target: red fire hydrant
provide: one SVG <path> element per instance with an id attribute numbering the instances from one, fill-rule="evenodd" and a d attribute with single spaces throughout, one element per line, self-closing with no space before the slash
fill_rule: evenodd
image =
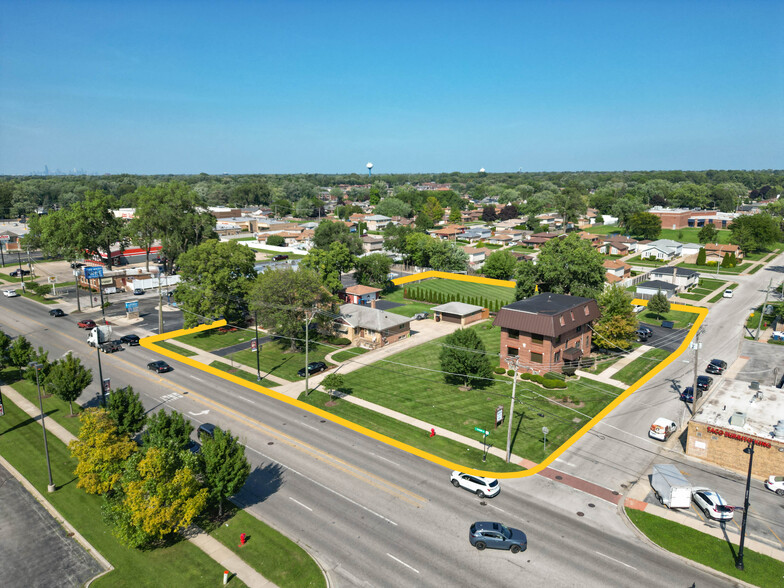
<path id="1" fill-rule="evenodd" d="M 246 534 L 244 533 L 243 532 L 240 536 L 240 546 L 244 546 L 244 545 L 246 542 Z"/>
<path id="2" fill-rule="evenodd" d="M 435 436 L 436 434 L 434 427 L 433 429 L 432 427 L 429 436 L 431 438 Z"/>

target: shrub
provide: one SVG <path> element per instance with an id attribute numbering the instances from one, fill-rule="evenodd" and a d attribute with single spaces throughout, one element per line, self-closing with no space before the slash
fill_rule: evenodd
<path id="1" fill-rule="evenodd" d="M 351 340 L 347 338 L 341 337 L 333 340 L 332 342 L 334 345 L 338 345 L 342 346 L 351 344 Z"/>
<path id="2" fill-rule="evenodd" d="M 513 376 L 514 374 L 514 370 L 510 369 L 508 369 L 506 373 L 509 376 Z"/>
<path id="3" fill-rule="evenodd" d="M 500 375 L 504 374 L 506 371 L 503 367 L 497 366 L 494 369 L 494 373 Z"/>

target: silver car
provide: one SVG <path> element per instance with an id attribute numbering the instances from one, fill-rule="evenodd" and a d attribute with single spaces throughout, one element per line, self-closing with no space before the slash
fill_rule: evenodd
<path id="1" fill-rule="evenodd" d="M 461 487 L 475 494 L 481 498 L 496 496 L 500 491 L 500 485 L 497 479 L 482 477 L 457 471 L 453 471 L 451 475 L 451 484 L 457 488 Z"/>
<path id="2" fill-rule="evenodd" d="M 732 520 L 734 513 L 734 507 L 729 506 L 723 498 L 716 492 L 704 487 L 696 487 L 692 489 L 692 499 L 708 518 L 721 521 Z"/>

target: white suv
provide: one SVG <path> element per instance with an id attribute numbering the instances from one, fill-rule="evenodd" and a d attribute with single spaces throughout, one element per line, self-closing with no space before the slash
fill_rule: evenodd
<path id="1" fill-rule="evenodd" d="M 461 487 L 474 493 L 481 498 L 496 496 L 500 491 L 500 485 L 497 479 L 490 478 L 486 478 L 469 474 L 453 471 L 451 475 L 451 484 L 456 487 Z"/>
<path id="2" fill-rule="evenodd" d="M 731 289 L 726 289 L 723 293 L 723 297 L 726 298 L 732 298 L 734 294 L 734 291 Z"/>
<path id="3" fill-rule="evenodd" d="M 19 295 L 16 290 L 12 289 L 8 290 L 3 290 L 3 295 L 7 297 L 15 297 L 19 296 Z"/>
<path id="4" fill-rule="evenodd" d="M 771 475 L 765 482 L 765 487 L 770 490 L 776 493 L 780 496 L 784 496 L 784 476 L 777 476 Z"/>

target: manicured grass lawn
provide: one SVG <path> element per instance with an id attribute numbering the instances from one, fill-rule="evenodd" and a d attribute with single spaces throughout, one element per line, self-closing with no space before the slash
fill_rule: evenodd
<path id="1" fill-rule="evenodd" d="M 588 233 L 600 235 L 621 234 L 624 232 L 624 229 L 616 225 L 594 225 L 584 229 Z"/>
<path id="2" fill-rule="evenodd" d="M 253 248 L 253 251 L 265 253 L 271 255 L 276 255 L 280 254 L 289 255 L 289 257 L 296 256 L 303 257 L 307 255 L 307 253 L 300 253 L 288 251 L 282 252 L 268 249 L 260 248 Z"/>
<path id="3" fill-rule="evenodd" d="M 711 266 L 692 264 L 683 262 L 677 264 L 678 266 L 703 272 L 716 274 L 716 266 Z M 749 263 L 742 263 L 733 268 L 725 268 L 719 267 L 718 275 L 738 274 L 742 272 L 752 264 Z"/>
<path id="4" fill-rule="evenodd" d="M 784 562 L 744 548 L 744 571 L 736 570 L 734 554 L 738 549 L 737 545 L 729 546 L 727 541 L 703 533 L 697 530 L 656 516 L 639 510 L 625 509 L 629 518 L 649 539 L 666 550 L 731 576 L 760 587 L 780 587 L 784 573 Z"/>
<path id="5" fill-rule="evenodd" d="M 691 324 L 696 320 L 697 316 L 696 314 L 683 311 L 671 310 L 669 313 L 665 314 L 663 318 L 652 312 L 644 312 L 643 317 L 645 320 L 644 322 L 660 325 L 662 321 L 674 321 L 674 328 L 684 328 Z"/>
<path id="6" fill-rule="evenodd" d="M 619 370 L 612 378 L 623 382 L 630 385 L 638 380 L 647 373 L 671 353 L 668 351 L 654 348 L 649 350 L 639 357 Z"/>
<path id="7" fill-rule="evenodd" d="M 227 372 L 254 383 L 258 383 L 262 386 L 273 388 L 278 386 L 278 383 L 264 378 L 262 378 L 261 382 L 257 382 L 256 375 L 225 363 L 218 361 L 214 361 L 209 364 L 210 366 Z"/>
<path id="8" fill-rule="evenodd" d="M 71 433 L 77 436 L 80 426 L 80 422 L 78 416 L 82 410 L 80 406 L 77 402 L 73 402 L 73 407 L 74 417 L 70 417 L 69 403 L 65 402 L 53 395 L 45 399 L 45 389 L 42 388 L 42 400 L 44 412 L 47 419 L 52 419 Z M 25 380 L 17 380 L 12 385 L 13 388 L 37 407 L 39 406 L 36 384 Z M 17 371 L 14 367 L 0 373 L 0 379 L 9 382 L 17 379 Z M 97 378 L 97 373 L 93 376 Z"/>
<path id="9" fill-rule="evenodd" d="M 17 289 L 17 293 L 29 299 L 34 300 L 40 303 L 50 305 L 59 303 L 59 301 L 45 298 L 28 290 L 29 291 L 24 292 L 20 289 Z"/>
<path id="10" fill-rule="evenodd" d="M 747 273 L 751 274 L 755 274 L 756 272 L 761 270 L 764 266 L 764 264 L 759 264 L 754 267 Z"/>
<path id="11" fill-rule="evenodd" d="M 169 350 L 187 357 L 190 357 L 196 355 L 196 353 L 192 351 L 179 346 L 173 343 L 166 341 L 158 341 L 157 345 L 165 349 Z"/>
<path id="12" fill-rule="evenodd" d="M 502 306 L 515 300 L 515 289 L 505 287 L 436 278 L 421 282 L 416 285 L 406 286 L 411 297 L 414 290 L 442 293 L 447 296 L 454 296 L 463 301 L 470 299 L 485 299 L 489 302 L 496 301 Z"/>
<path id="13" fill-rule="evenodd" d="M 725 280 L 714 279 L 704 278 L 699 278 L 699 287 L 703 289 L 708 289 L 709 291 L 713 291 L 723 286 L 727 283 Z"/>
<path id="14" fill-rule="evenodd" d="M 179 341 L 206 351 L 212 351 L 230 346 L 250 340 L 255 338 L 255 329 L 239 329 L 234 332 L 220 333 L 217 328 L 181 336 L 172 340 Z"/>
<path id="15" fill-rule="evenodd" d="M 699 233 L 702 228 L 687 228 L 681 229 L 662 229 L 659 239 L 668 239 L 677 241 L 683 243 L 699 243 Z M 718 229 L 718 242 L 721 244 L 727 244 L 731 235 L 731 231 L 724 229 Z"/>
<path id="16" fill-rule="evenodd" d="M 659 267 L 667 264 L 668 261 L 651 260 L 647 259 L 643 260 L 640 256 L 636 256 L 629 259 L 625 262 L 631 265 L 637 265 L 655 267 Z"/>
<path id="17" fill-rule="evenodd" d="M 511 247 L 507 250 L 511 251 L 527 253 L 534 252 L 537 250 L 533 247 L 526 246 L 522 245 L 517 245 L 512 247 Z"/>
<path id="18" fill-rule="evenodd" d="M 434 305 L 430 303 L 412 301 L 403 298 L 404 288 L 401 286 L 387 293 L 383 294 L 382 298 L 391 302 L 394 302 L 405 305 L 391 309 L 390 312 L 404 316 L 412 317 L 418 313 L 423 312 L 429 312 Z M 406 285 L 408 289 L 412 285 Z"/>
<path id="19" fill-rule="evenodd" d="M 714 303 L 723 298 L 723 294 L 724 290 L 728 289 L 732 289 L 736 287 L 737 287 L 738 283 L 731 283 L 722 288 L 721 291 L 711 298 L 708 302 L 713 303 Z"/>
<path id="20" fill-rule="evenodd" d="M 227 522 L 219 526 L 210 534 L 234 552 L 266 578 L 281 588 L 317 588 L 326 586 L 325 578 L 316 562 L 298 545 L 253 516 L 240 510 Z M 241 533 L 246 533 L 246 544 L 239 548 L 239 538 Z"/>
<path id="21" fill-rule="evenodd" d="M 694 288 L 690 293 L 680 293 L 676 295 L 680 298 L 691 300 L 694 301 L 698 301 L 702 300 L 702 299 L 711 292 L 706 292 L 702 290 Z"/>
<path id="22" fill-rule="evenodd" d="M 300 369 L 305 367 L 305 351 L 290 352 L 290 346 L 288 341 L 282 340 L 263 344 L 259 361 L 262 374 L 270 374 L 291 381 L 300 381 L 305 379 L 299 377 L 296 372 Z M 335 350 L 332 346 L 321 345 L 312 341 L 309 345 L 308 362 L 324 361 L 326 355 Z M 254 368 L 256 367 L 256 353 L 247 350 L 243 350 L 229 355 L 227 358 Z"/>
<path id="23" fill-rule="evenodd" d="M 401 352 L 389 358 L 344 375 L 346 386 L 356 396 L 480 441 L 482 436 L 474 431 L 474 426 L 491 430 L 494 411 L 499 404 L 507 406 L 511 395 L 511 377 L 497 376 L 484 387 L 463 391 L 459 386 L 445 383 L 443 375 L 429 371 L 440 366 L 441 338 Z M 547 390 L 531 382 L 518 382 L 515 416 L 513 427 L 513 452 L 538 462 L 544 458 L 541 430 L 544 425 L 550 429 L 548 446 L 552 451 L 622 391 L 620 389 L 598 382 L 568 381 L 566 390 Z M 484 342 L 492 365 L 498 365 L 495 355 L 499 353 L 500 329 L 485 323 L 472 327 Z M 548 400 L 560 400 L 566 397 L 571 398 L 563 407 Z"/>
<path id="24" fill-rule="evenodd" d="M 429 432 L 387 416 L 351 403 L 343 399 L 333 400 L 327 393 L 316 391 L 309 395 L 301 394 L 298 400 L 314 406 L 412 446 L 429 452 L 442 458 L 476 469 L 495 471 L 519 471 L 523 469 L 514 464 L 508 464 L 502 459 L 488 453 L 486 462 L 482 461 L 482 450 L 469 447 L 438 434 L 438 427 L 436 427 L 437 436 L 429 437 Z M 488 437 L 488 443 L 495 447 L 505 448 L 505 434 L 499 429 L 497 433 L 493 429 Z"/>
<path id="25" fill-rule="evenodd" d="M 92 583 L 90 586 L 120 588 L 175 586 L 193 586 L 209 588 L 216 586 L 222 577 L 223 567 L 187 541 L 181 541 L 169 547 L 146 551 L 141 551 L 125 547 L 113 536 L 109 528 L 103 523 L 101 515 L 102 497 L 88 494 L 77 488 L 74 476 L 76 461 L 62 442 L 50 434 L 48 443 L 53 479 L 58 489 L 53 493 L 47 493 L 48 476 L 44 458 L 40 425 L 30 418 L 11 402 L 4 401 L 5 415 L 0 421 L 0 434 L 4 440 L 0 448 L 0 452 L 99 552 L 111 562 L 116 569 Z M 235 586 L 245 585 L 235 577 L 228 585 Z"/>
<path id="26" fill-rule="evenodd" d="M 748 253 L 744 255 L 744 260 L 749 261 L 758 261 L 769 255 L 771 252 L 766 250 L 765 251 L 761 251 L 754 253 Z"/>
<path id="27" fill-rule="evenodd" d="M 336 362 L 343 362 L 368 352 L 370 350 L 358 347 L 354 347 L 337 353 L 332 356 L 331 359 Z"/>
<path id="28" fill-rule="evenodd" d="M 603 357 L 596 360 L 593 366 L 586 370 L 588 373 L 595 374 L 600 374 L 608 368 L 616 363 L 622 357 Z"/>

